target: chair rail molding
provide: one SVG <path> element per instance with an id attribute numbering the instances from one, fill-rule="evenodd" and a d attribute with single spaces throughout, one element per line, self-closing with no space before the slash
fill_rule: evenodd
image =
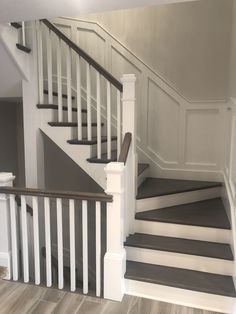
<path id="1" fill-rule="evenodd" d="M 222 124 L 227 108 L 226 100 L 194 101 L 186 98 L 168 82 L 116 39 L 97 23 L 64 17 L 52 20 L 56 26 L 74 42 L 90 55 L 118 80 L 124 73 L 134 73 L 137 79 L 136 84 L 137 134 L 137 149 L 139 161 L 149 163 L 154 176 L 192 179 L 215 180 L 222 179 L 224 147 L 223 131 L 225 126 Z M 96 94 L 92 90 L 91 97 L 96 100 Z M 112 118 L 115 123 L 116 115 L 112 111 Z M 72 87 L 75 85 L 72 79 Z"/>

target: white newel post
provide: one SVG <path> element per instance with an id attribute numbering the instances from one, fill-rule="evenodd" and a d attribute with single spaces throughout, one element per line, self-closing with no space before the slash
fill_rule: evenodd
<path id="1" fill-rule="evenodd" d="M 0 194 L 0 249 L 0 266 L 6 267 L 8 270 L 7 275 L 5 279 L 10 279 L 11 277 L 11 247 L 10 226 L 10 217 L 9 198 L 10 197 L 5 194 Z M 12 186 L 15 178 L 12 173 L 1 173 L 0 171 L 0 185 L 1 187 L 6 186 Z"/>
<path id="2" fill-rule="evenodd" d="M 132 138 L 131 145 L 129 151 L 129 157 L 127 162 L 128 166 L 126 173 L 126 205 L 129 210 L 126 214 L 127 216 L 126 227 L 127 225 L 126 235 L 134 233 L 134 224 L 136 205 L 137 179 L 137 171 L 138 161 L 136 149 L 136 126 L 137 122 L 136 115 L 136 92 L 135 88 L 136 80 L 136 76 L 133 74 L 124 74 L 121 79 L 121 81 L 123 84 L 122 110 L 122 141 L 126 133 L 132 133 Z"/>
<path id="3" fill-rule="evenodd" d="M 126 266 L 126 255 L 123 244 L 124 222 L 124 172 L 125 168 L 123 163 L 111 162 L 105 168 L 107 179 L 107 186 L 106 193 L 113 196 L 113 202 L 107 204 L 107 251 L 104 260 L 104 298 L 105 298 L 117 301 L 121 301 L 124 294 L 124 277 Z"/>

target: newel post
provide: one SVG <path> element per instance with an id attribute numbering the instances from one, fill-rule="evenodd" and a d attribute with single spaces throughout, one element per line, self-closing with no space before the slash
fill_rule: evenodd
<path id="1" fill-rule="evenodd" d="M 132 134 L 132 139 L 129 154 L 128 163 L 127 161 L 128 167 L 126 173 L 126 206 L 128 210 L 126 219 L 127 233 L 126 235 L 134 233 L 134 225 L 136 206 L 137 180 L 138 163 L 137 152 L 136 145 L 137 147 L 136 138 L 137 121 L 136 94 L 136 76 L 133 74 L 124 74 L 121 79 L 121 81 L 123 84 L 122 109 L 123 114 L 122 119 L 122 140 L 127 132 Z"/>
<path id="2" fill-rule="evenodd" d="M 6 267 L 8 269 L 8 273 L 7 274 L 6 279 L 10 279 L 11 277 L 11 247 L 10 226 L 10 218 L 9 197 L 5 194 L 0 194 L 0 266 Z M 0 187 L 7 186 L 12 186 L 15 178 L 12 173 L 0 173 Z"/>
<path id="3" fill-rule="evenodd" d="M 117 162 L 110 162 L 105 168 L 107 179 L 107 186 L 106 193 L 113 196 L 113 202 L 107 204 L 107 251 L 104 260 L 104 297 L 111 300 L 120 301 L 122 300 L 124 293 L 124 277 L 126 266 L 126 255 L 123 244 L 124 228 L 124 164 Z"/>

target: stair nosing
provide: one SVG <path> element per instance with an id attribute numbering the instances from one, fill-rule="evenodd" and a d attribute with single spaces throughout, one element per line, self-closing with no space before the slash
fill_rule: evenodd
<path id="1" fill-rule="evenodd" d="M 87 145 L 92 146 L 90 145 L 95 145 L 97 144 L 97 140 L 92 140 L 90 141 L 86 139 L 82 140 L 68 140 L 67 142 L 72 145 Z M 102 136 L 101 143 L 105 143 L 107 142 L 107 138 L 108 137 L 104 138 Z M 114 135 L 111 139 L 111 141 L 116 141 L 117 139 L 116 135 L 115 137 Z M 72 141 L 78 141 L 78 143 L 74 142 Z"/>
<path id="2" fill-rule="evenodd" d="M 234 259 L 232 251 L 230 245 L 226 243 L 219 243 L 207 241 L 196 240 L 179 238 L 175 237 L 157 236 L 147 234 L 143 234 L 144 235 L 148 237 L 149 236 L 161 238 L 168 238 L 172 239 L 186 242 L 188 241 L 193 244 L 196 243 L 203 243 L 211 245 L 211 244 L 215 245 L 220 244 L 218 245 L 223 246 L 224 245 L 229 247 L 232 256 L 229 258 L 230 257 L 225 257 L 218 255 L 219 256 L 214 256 L 205 254 L 201 254 L 197 252 L 184 251 L 180 249 L 173 249 L 162 247 L 155 247 L 150 245 L 150 246 L 143 244 L 138 244 L 128 243 L 129 237 L 127 239 L 125 243 L 124 244 L 126 247 L 137 248 L 150 250 L 155 251 L 160 251 L 179 254 L 196 256 L 201 257 L 216 259 L 228 261 L 234 261 Z M 143 233 L 136 233 L 132 236 L 135 236 L 135 234 L 142 235 L 142 234 Z"/>
<path id="3" fill-rule="evenodd" d="M 17 43 L 16 46 L 18 49 L 26 53 L 30 53 L 31 51 L 31 49 L 21 44 Z"/>
<path id="4" fill-rule="evenodd" d="M 58 110 L 58 105 L 52 104 L 37 104 L 37 108 L 40 109 L 47 109 Z M 68 111 L 68 107 L 64 106 L 62 106 L 62 110 L 64 111 Z M 79 111 L 76 109 L 78 108 L 73 107 L 72 106 L 72 111 L 75 112 Z M 87 109 L 82 109 L 82 113 L 87 113 Z"/>
<path id="5" fill-rule="evenodd" d="M 47 123 L 52 127 L 77 127 L 78 125 L 78 123 L 76 122 L 51 122 L 53 121 Z M 92 122 L 94 123 L 91 123 L 92 128 L 93 127 L 97 127 L 97 123 L 96 122 Z M 82 127 L 86 127 L 88 126 L 86 122 L 84 123 L 82 123 Z M 104 125 L 104 123 L 101 123 L 101 127 L 105 126 Z"/>
<path id="6" fill-rule="evenodd" d="M 236 297 L 236 293 L 234 285 L 232 286 L 233 290 L 230 292 L 223 293 L 219 291 L 212 292 L 214 291 L 211 290 L 206 288 L 206 289 L 202 288 L 202 289 L 192 286 L 185 284 L 182 282 L 178 281 L 178 283 L 176 282 L 171 283 L 170 281 L 164 281 L 164 279 L 159 279 L 159 280 L 152 277 L 147 278 L 147 277 L 131 275 L 127 274 L 127 269 L 124 278 L 125 276 L 125 279 L 154 284 L 181 289 L 187 290 L 214 295 L 216 295 L 226 297 L 234 298 Z M 161 265 L 157 265 L 145 263 L 136 262 L 127 260 L 127 263 L 134 263 L 141 264 L 148 267 L 153 266 L 154 268 L 157 267 L 176 270 L 183 271 L 187 274 L 194 273 L 200 273 L 213 278 L 213 276 L 218 277 L 226 278 L 232 280 L 232 284 L 233 284 L 233 280 L 232 276 L 215 274 L 211 273 L 204 272 L 186 269 L 174 267 L 165 266 Z"/>
<path id="7" fill-rule="evenodd" d="M 196 204 L 196 205 L 203 204 L 206 202 L 213 202 L 219 199 L 222 203 L 222 199 L 219 197 L 211 199 L 210 199 L 193 202 L 189 203 L 171 206 L 166 207 L 158 209 L 153 209 L 146 211 L 136 212 L 135 217 L 136 220 L 147 221 L 152 222 L 163 223 L 190 226 L 195 227 L 208 228 L 219 229 L 228 231 L 232 229 L 231 225 L 227 217 L 227 214 L 225 213 L 227 220 L 225 226 L 221 225 L 220 226 L 218 222 L 215 225 L 207 223 L 204 224 L 200 223 L 196 220 L 194 222 L 186 221 L 181 220 L 181 218 L 174 218 L 153 217 L 147 216 L 150 212 L 161 211 L 168 211 L 169 209 L 185 207 Z M 140 217 L 140 215 L 142 216 L 144 217 Z M 146 213 L 146 217 L 145 216 Z"/>

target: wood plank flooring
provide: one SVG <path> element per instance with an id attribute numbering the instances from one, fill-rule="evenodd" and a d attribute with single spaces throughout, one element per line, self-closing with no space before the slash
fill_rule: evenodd
<path id="1" fill-rule="evenodd" d="M 72 293 L 30 285 L 28 285 L 0 280 L 0 313 L 3 314 L 83 314 L 163 314 L 215 314 L 217 313 L 176 305 L 130 296 L 125 296 L 121 303 L 100 299 L 88 297 Z"/>

